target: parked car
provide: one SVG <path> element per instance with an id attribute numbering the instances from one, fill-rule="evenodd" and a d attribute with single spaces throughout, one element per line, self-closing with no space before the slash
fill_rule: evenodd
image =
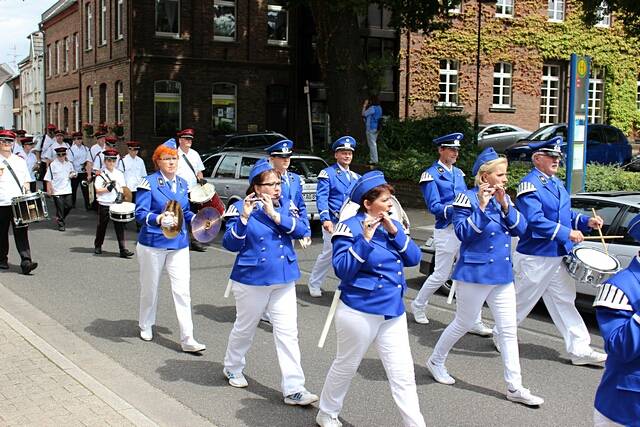
<path id="1" fill-rule="evenodd" d="M 601 124 L 589 124 L 587 134 L 587 142 L 586 159 L 587 163 L 614 164 L 624 165 L 630 162 L 631 158 L 632 148 L 623 132 L 619 129 L 613 126 Z M 530 161 L 532 152 L 528 145 L 533 142 L 543 141 L 560 135 L 564 141 L 561 147 L 566 156 L 567 147 L 566 143 L 567 135 L 567 125 L 563 123 L 544 126 L 533 133 L 525 139 L 518 142 L 505 150 L 505 154 L 510 161 Z"/>
<path id="2" fill-rule="evenodd" d="M 229 150 L 210 155 L 203 161 L 205 168 L 203 172 L 205 179 L 214 186 L 221 199 L 226 206 L 244 198 L 249 185 L 248 180 L 249 172 L 258 159 L 265 157 L 265 153 L 261 151 Z M 289 171 L 299 174 L 303 181 L 303 197 L 305 201 L 308 215 L 311 220 L 320 220 L 316 204 L 316 197 L 317 177 L 321 170 L 329 166 L 321 157 L 309 155 L 292 155 Z"/>
<path id="3" fill-rule="evenodd" d="M 617 235 L 624 236 L 624 239 L 612 240 L 607 240 L 608 252 L 620 262 L 620 268 L 626 268 L 640 250 L 640 245 L 627 235 L 627 227 L 632 218 L 640 212 L 640 192 L 596 192 L 592 193 L 578 193 L 571 196 L 572 207 L 576 212 L 591 216 L 593 208 L 604 221 L 602 231 L 603 235 Z M 592 284 L 579 282 L 576 281 L 577 297 L 577 302 L 580 307 L 590 311 L 592 303 L 598 288 Z M 435 250 L 431 237 L 421 248 L 422 252 L 422 259 L 420 265 L 420 272 L 426 275 L 432 274 Z M 602 249 L 600 240 L 582 242 L 581 246 Z M 593 230 L 585 235 L 599 236 L 598 230 Z M 512 246 L 515 251 L 517 244 L 517 238 L 513 238 Z M 442 287 L 447 293 L 451 282 Z"/>
<path id="4" fill-rule="evenodd" d="M 258 150 L 266 148 L 288 137 L 276 132 L 264 131 L 262 132 L 256 132 L 252 133 L 244 132 L 222 135 L 216 137 L 212 139 L 202 147 L 198 148 L 199 152 L 211 154 L 220 151 L 233 149 Z"/>
<path id="5" fill-rule="evenodd" d="M 532 132 L 516 126 L 507 124 L 485 124 L 479 126 L 478 141 L 478 146 L 482 149 L 489 147 L 493 147 L 497 152 L 502 153 L 509 147 L 518 141 L 529 136 Z"/>

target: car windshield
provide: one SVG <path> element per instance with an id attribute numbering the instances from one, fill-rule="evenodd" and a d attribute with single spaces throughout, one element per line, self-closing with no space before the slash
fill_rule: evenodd
<path id="1" fill-rule="evenodd" d="M 554 125 L 550 125 L 541 128 L 531 134 L 527 139 L 534 141 L 540 141 L 547 140 L 555 136 L 558 132 L 559 128 Z"/>
<path id="2" fill-rule="evenodd" d="M 292 158 L 289 170 L 302 176 L 308 182 L 317 182 L 317 177 L 321 170 L 327 167 L 326 163 L 319 159 L 311 158 Z"/>

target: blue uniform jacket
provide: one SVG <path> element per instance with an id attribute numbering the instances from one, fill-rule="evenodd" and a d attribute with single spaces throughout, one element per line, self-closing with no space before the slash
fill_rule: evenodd
<path id="1" fill-rule="evenodd" d="M 137 189 L 135 215 L 136 221 L 143 225 L 138 235 L 138 241 L 143 245 L 156 248 L 179 249 L 187 247 L 189 243 L 188 225 L 195 214 L 191 211 L 187 192 L 188 186 L 184 179 L 175 175 L 177 192 L 173 192 L 170 186 L 160 172 L 158 171 L 142 179 Z M 182 206 L 184 220 L 181 231 L 175 239 L 169 239 L 164 236 L 160 226 L 157 222 L 157 217 L 163 212 L 166 205 L 169 200 L 176 200 Z"/>
<path id="2" fill-rule="evenodd" d="M 569 234 L 572 229 L 577 229 L 584 232 L 590 230 L 588 226 L 588 217 L 571 211 L 570 197 L 561 181 L 557 177 L 548 178 L 541 172 L 534 168 L 519 184 L 515 205 L 527 220 L 528 226 L 526 233 L 521 237 L 516 250 L 522 254 L 551 257 L 567 255 L 572 249 L 574 244 L 569 240 Z"/>
<path id="3" fill-rule="evenodd" d="M 446 228 L 452 222 L 452 204 L 457 194 L 461 193 L 467 190 L 464 178 L 465 174 L 459 169 L 454 166 L 450 173 L 436 161 L 433 165 L 426 169 L 422 174 L 420 180 L 420 184 L 427 209 L 435 216 L 436 220 L 435 228 L 440 229 Z"/>
<path id="4" fill-rule="evenodd" d="M 640 260 L 636 256 L 628 267 L 607 280 L 600 290 L 594 303 L 597 319 L 608 356 L 601 382 L 597 390 L 595 400 L 595 408 L 604 415 L 614 421 L 626 426 L 640 426 Z"/>
<path id="5" fill-rule="evenodd" d="M 363 237 L 362 222 L 365 217 L 365 213 L 359 213 L 337 225 L 332 236 L 334 271 L 340 279 L 341 300 L 351 308 L 370 314 L 383 315 L 389 318 L 400 316 L 404 313 L 403 295 L 406 289 L 406 282 L 403 270 L 404 266 L 415 266 L 420 262 L 421 252 L 417 245 L 404 232 L 402 224 L 394 220 L 398 233 L 392 238 L 380 225 L 369 243 Z"/>
<path id="6" fill-rule="evenodd" d="M 524 217 L 509 200 L 510 206 L 506 216 L 502 211 L 500 205 L 495 199 L 491 199 L 484 211 L 480 209 L 477 195 L 478 187 L 457 195 L 453 205 L 453 222 L 456 235 L 461 242 L 460 255 L 453 272 L 452 278 L 456 280 L 479 284 L 494 285 L 502 285 L 512 283 L 513 277 L 511 255 L 511 236 L 521 236 L 527 228 L 527 223 Z"/>
<path id="7" fill-rule="evenodd" d="M 316 202 L 320 217 L 321 222 L 326 221 L 331 221 L 336 224 L 339 219 L 339 212 L 360 175 L 349 170 L 350 178 L 344 173 L 336 163 L 322 170 L 318 175 L 317 194 Z"/>
<path id="8" fill-rule="evenodd" d="M 302 184 L 302 180 L 299 175 L 291 172 L 287 172 L 286 177 L 282 175 L 282 197 L 292 202 L 296 209 L 291 212 L 294 216 L 297 215 L 297 217 L 304 221 L 308 229 L 304 236 L 311 236 L 311 231 L 305 202 L 303 197 Z"/>
<path id="9" fill-rule="evenodd" d="M 264 286 L 286 283 L 297 280 L 300 276 L 296 253 L 293 248 L 292 239 L 303 238 L 307 228 L 304 222 L 292 216 L 289 209 L 289 202 L 281 198 L 281 206 L 275 209 L 281 215 L 281 221 L 279 225 L 272 221 L 260 206 L 250 216 L 246 225 L 242 223 L 240 216 L 243 208 L 243 201 L 239 201 L 229 207 L 225 213 L 226 229 L 222 243 L 227 250 L 238 253 L 231 272 L 231 279 L 247 285 Z"/>

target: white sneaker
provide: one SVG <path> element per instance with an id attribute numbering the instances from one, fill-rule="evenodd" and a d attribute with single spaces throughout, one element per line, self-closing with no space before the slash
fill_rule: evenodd
<path id="1" fill-rule="evenodd" d="M 492 336 L 492 341 L 495 348 L 498 353 L 501 353 L 501 348 L 499 340 L 499 336 L 494 333 Z"/>
<path id="2" fill-rule="evenodd" d="M 322 427 L 341 427 L 342 425 L 337 416 L 332 416 L 320 410 L 316 417 L 316 424 Z"/>
<path id="3" fill-rule="evenodd" d="M 145 341 L 151 341 L 153 338 L 152 328 L 150 326 L 149 328 L 141 329 L 140 332 L 140 338 Z"/>
<path id="4" fill-rule="evenodd" d="M 322 292 L 320 288 L 315 288 L 309 287 L 309 292 L 311 297 L 320 297 L 322 296 Z"/>
<path id="5" fill-rule="evenodd" d="M 206 350 L 206 345 L 199 343 L 193 339 L 191 339 L 181 344 L 182 351 L 188 353 L 194 353 L 201 352 Z"/>
<path id="6" fill-rule="evenodd" d="M 585 355 L 581 356 L 571 356 L 571 363 L 578 366 L 585 365 L 594 365 L 599 366 L 607 360 L 607 354 L 595 350 L 591 350 L 591 352 Z"/>
<path id="7" fill-rule="evenodd" d="M 224 367 L 223 373 L 228 380 L 229 385 L 239 388 L 244 388 L 248 386 L 248 382 L 242 373 L 233 373 L 228 370 Z"/>
<path id="8" fill-rule="evenodd" d="M 492 329 L 486 326 L 483 322 L 480 322 L 475 324 L 469 332 L 470 334 L 479 335 L 477 336 L 487 337 L 492 335 Z"/>
<path id="9" fill-rule="evenodd" d="M 415 300 L 411 302 L 411 309 L 415 322 L 421 324 L 427 324 L 430 322 L 429 321 L 426 315 L 426 307 L 424 306 L 421 307 L 415 304 Z"/>
<path id="10" fill-rule="evenodd" d="M 544 403 L 544 399 L 538 396 L 531 394 L 530 390 L 523 387 L 514 391 L 507 390 L 506 398 L 511 401 L 523 404 L 529 406 L 539 406 Z"/>
<path id="11" fill-rule="evenodd" d="M 436 365 L 432 363 L 431 358 L 428 358 L 426 365 L 427 369 L 429 370 L 433 378 L 438 382 L 442 384 L 451 385 L 455 383 L 455 379 L 449 375 L 448 371 L 444 365 Z"/>
<path id="12" fill-rule="evenodd" d="M 294 405 L 305 406 L 317 401 L 319 399 L 317 395 L 311 393 L 304 388 L 302 391 L 295 393 L 289 395 L 284 398 L 284 403 L 288 405 Z"/>

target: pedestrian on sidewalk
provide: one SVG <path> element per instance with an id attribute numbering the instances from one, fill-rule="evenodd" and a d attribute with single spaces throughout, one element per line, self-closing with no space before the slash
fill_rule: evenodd
<path id="1" fill-rule="evenodd" d="M 379 102 L 378 96 L 373 95 L 364 101 L 362 108 L 362 116 L 365 122 L 366 137 L 370 156 L 369 165 L 376 165 L 378 162 L 377 140 L 379 132 L 379 125 L 382 118 L 382 109 Z"/>
<path id="2" fill-rule="evenodd" d="M 73 207 L 71 179 L 77 176 L 73 164 L 67 160 L 67 147 L 58 147 L 54 149 L 56 159 L 51 162 L 48 167 L 44 179 L 46 186 L 47 194 L 53 198 L 54 203 L 56 210 L 56 222 L 59 231 L 65 231 L 66 227 L 66 218 Z"/>

